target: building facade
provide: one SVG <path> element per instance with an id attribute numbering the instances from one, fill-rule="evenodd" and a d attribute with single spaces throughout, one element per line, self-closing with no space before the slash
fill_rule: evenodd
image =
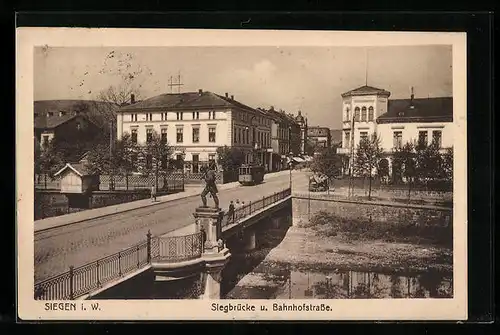
<path id="1" fill-rule="evenodd" d="M 298 114 L 295 118 L 295 122 L 299 125 L 300 129 L 300 155 L 305 155 L 306 153 L 307 138 L 308 134 L 308 129 L 307 118 L 303 117 L 301 112 L 299 109 Z"/>
<path id="2" fill-rule="evenodd" d="M 327 127 L 313 126 L 309 126 L 307 130 L 307 138 L 311 145 L 313 145 L 316 151 L 323 149 L 321 148 L 326 148 L 331 146 L 331 138 L 330 129 Z"/>
<path id="3" fill-rule="evenodd" d="M 281 110 L 279 112 L 272 107 L 268 110 L 260 109 L 267 113 L 272 120 L 271 131 L 271 148 L 269 151 L 271 154 L 272 162 L 271 167 L 271 171 L 278 171 L 288 168 L 288 158 L 292 153 L 292 156 L 298 156 L 300 153 L 301 133 L 301 129 L 294 116 Z"/>
<path id="4" fill-rule="evenodd" d="M 181 159 L 188 163 L 184 169 L 197 170 L 198 162 L 206 162 L 211 159 L 216 159 L 216 149 L 224 146 L 240 148 L 245 154 L 245 160 L 249 163 L 258 161 L 268 167 L 270 156 L 266 154 L 271 145 L 271 126 L 272 120 L 264 112 L 245 105 L 227 94 L 223 96 L 200 89 L 198 92 L 163 94 L 124 106 L 117 111 L 117 134 L 119 139 L 125 133 L 129 133 L 133 142 L 140 144 L 146 143 L 154 131 L 167 140 L 168 144 L 174 148 L 174 158 Z"/>
<path id="5" fill-rule="evenodd" d="M 355 149 L 362 138 L 368 138 L 376 133 L 380 140 L 380 144 L 388 164 L 390 173 L 392 173 L 392 154 L 396 148 L 401 148 L 406 142 L 416 142 L 429 144 L 434 140 L 443 150 L 453 146 L 453 97 L 414 98 L 413 89 L 409 99 L 389 99 L 390 92 L 369 86 L 363 86 L 354 90 L 342 94 L 343 114 L 342 147 L 337 149 L 337 152 L 346 156 L 344 167 L 344 174 L 350 173 L 350 167 Z"/>

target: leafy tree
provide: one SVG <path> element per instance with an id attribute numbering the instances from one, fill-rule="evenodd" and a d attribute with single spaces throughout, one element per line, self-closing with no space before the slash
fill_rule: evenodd
<path id="1" fill-rule="evenodd" d="M 357 175 L 362 176 L 369 179 L 369 190 L 368 199 L 371 200 L 371 194 L 372 182 L 373 176 L 383 152 L 380 146 L 380 139 L 377 134 L 373 134 L 370 138 L 362 138 L 357 147 L 355 155 L 354 164 L 354 170 Z"/>
<path id="2" fill-rule="evenodd" d="M 382 180 L 387 180 L 387 179 L 389 176 L 389 164 L 387 159 L 383 158 L 379 161 L 378 165 L 377 170 L 378 177 Z"/>
<path id="3" fill-rule="evenodd" d="M 327 147 L 318 154 L 314 156 L 311 166 L 311 171 L 322 174 L 326 175 L 329 179 L 333 178 L 337 176 L 341 173 L 342 165 L 342 157 L 336 153 L 336 147 Z"/>
<path id="4" fill-rule="evenodd" d="M 444 154 L 442 156 L 442 165 L 443 169 L 444 177 L 449 184 L 453 181 L 453 147 L 446 149 Z"/>
<path id="5" fill-rule="evenodd" d="M 223 146 L 216 149 L 217 158 L 217 162 L 219 166 L 221 166 L 224 171 L 230 171 L 235 170 L 241 166 L 245 162 L 245 157 L 244 153 L 241 149 L 233 147 Z"/>
<path id="6" fill-rule="evenodd" d="M 408 184 L 408 198 L 410 201 L 412 183 L 413 184 L 417 175 L 417 169 L 416 165 L 417 163 L 416 158 L 415 145 L 411 142 L 407 142 L 400 148 L 395 149 L 393 158 L 395 165 L 401 167 L 401 171 L 403 175 L 406 179 Z"/>
<path id="7" fill-rule="evenodd" d="M 143 155 L 146 159 L 145 165 L 143 166 L 143 170 L 148 174 L 153 174 L 155 178 L 155 185 L 158 190 L 158 179 L 160 174 L 168 169 L 169 158 L 173 155 L 173 149 L 166 140 L 162 140 L 161 136 L 154 130 L 152 132 L 151 139 L 144 144 L 141 149 Z"/>
<path id="8" fill-rule="evenodd" d="M 52 140 L 48 143 L 43 145 L 38 158 L 38 163 L 34 162 L 40 172 L 44 174 L 44 178 L 45 188 L 47 187 L 47 174 L 52 180 L 55 173 L 61 169 L 64 166 L 65 162 L 61 154 L 55 145 L 55 141 Z"/>
<path id="9" fill-rule="evenodd" d="M 424 144 L 419 144 L 416 148 L 416 168 L 419 179 L 427 185 L 431 182 L 435 181 L 439 179 L 443 178 L 444 173 L 443 172 L 442 157 L 439 151 L 439 146 L 434 142 L 428 145 Z"/>

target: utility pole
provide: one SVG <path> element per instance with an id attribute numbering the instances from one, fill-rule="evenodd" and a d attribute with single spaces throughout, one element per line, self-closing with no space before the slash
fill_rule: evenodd
<path id="1" fill-rule="evenodd" d="M 109 153 L 109 160 L 110 174 L 110 190 L 114 190 L 114 185 L 113 166 L 113 150 L 112 152 L 113 144 L 113 121 L 110 121 L 110 134 Z"/>
<path id="2" fill-rule="evenodd" d="M 169 80 L 169 84 L 168 85 L 170 88 L 170 93 L 173 93 L 173 87 L 176 86 L 178 90 L 177 94 L 178 92 L 179 94 L 181 89 L 180 87 L 184 85 L 181 81 L 181 75 L 179 70 L 177 77 L 177 82 L 174 82 L 173 77 L 174 76 L 170 76 Z"/>

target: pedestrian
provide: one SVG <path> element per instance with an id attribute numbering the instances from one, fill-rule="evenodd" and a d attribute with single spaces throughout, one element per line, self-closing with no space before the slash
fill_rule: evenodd
<path id="1" fill-rule="evenodd" d="M 228 214 L 228 220 L 230 220 L 231 224 L 234 224 L 235 220 L 235 207 L 233 201 L 231 200 L 229 205 Z"/>
<path id="2" fill-rule="evenodd" d="M 156 186 L 154 182 L 151 188 L 151 198 L 152 202 L 156 202 Z"/>

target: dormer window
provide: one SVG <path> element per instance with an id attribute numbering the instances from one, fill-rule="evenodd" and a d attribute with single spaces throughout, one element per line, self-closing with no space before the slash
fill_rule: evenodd
<path id="1" fill-rule="evenodd" d="M 65 116 L 67 114 L 66 111 L 60 111 L 59 114 L 60 117 Z"/>
<path id="2" fill-rule="evenodd" d="M 34 117 L 38 117 L 39 115 L 36 111 L 34 114 Z"/>
<path id="3" fill-rule="evenodd" d="M 47 112 L 47 117 L 52 117 L 53 116 L 53 112 Z"/>

